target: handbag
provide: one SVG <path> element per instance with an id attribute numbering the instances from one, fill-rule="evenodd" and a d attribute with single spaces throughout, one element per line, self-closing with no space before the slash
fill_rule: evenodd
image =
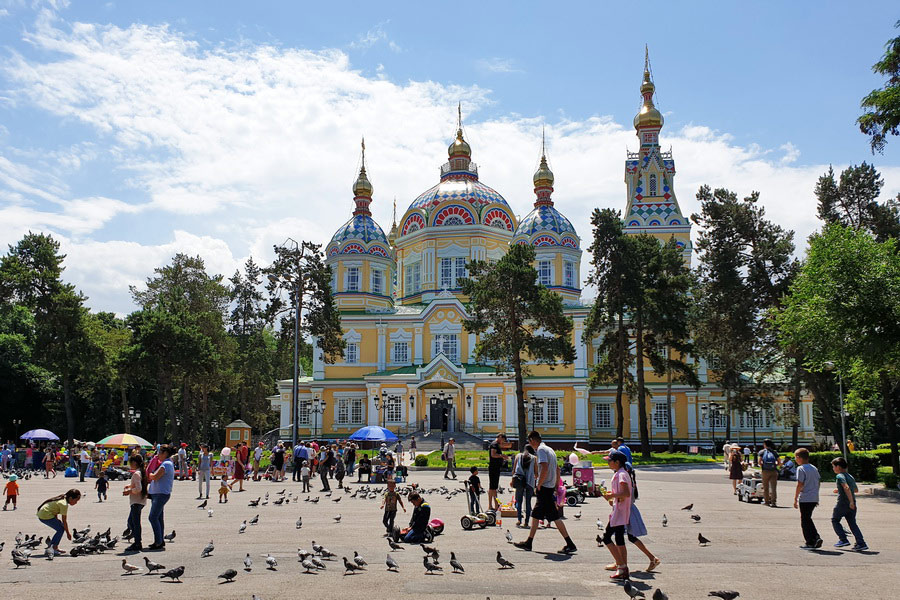
<path id="1" fill-rule="evenodd" d="M 519 489 L 520 487 L 524 487 L 525 483 L 525 479 L 524 475 L 520 474 L 515 474 L 510 481 L 510 487 L 514 489 Z"/>

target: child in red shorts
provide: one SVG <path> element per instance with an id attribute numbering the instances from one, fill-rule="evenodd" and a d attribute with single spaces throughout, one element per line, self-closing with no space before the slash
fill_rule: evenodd
<path id="1" fill-rule="evenodd" d="M 5 486 L 3 492 L 7 497 L 2 510 L 6 511 L 11 500 L 13 506 L 13 510 L 16 510 L 17 506 L 17 497 L 19 493 L 19 487 L 17 482 L 18 476 L 13 474 L 9 476 L 8 482 Z"/>

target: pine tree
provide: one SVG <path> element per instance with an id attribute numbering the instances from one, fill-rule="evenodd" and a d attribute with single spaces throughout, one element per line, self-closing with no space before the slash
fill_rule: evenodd
<path id="1" fill-rule="evenodd" d="M 883 58 L 873 65 L 872 69 L 874 73 L 887 77 L 885 87 L 871 91 L 861 102 L 861 106 L 866 112 L 857 119 L 861 132 L 869 136 L 872 152 L 882 152 L 887 141 L 887 135 L 897 135 L 900 130 L 900 35 L 888 41 Z M 900 20 L 894 26 L 900 28 Z"/>

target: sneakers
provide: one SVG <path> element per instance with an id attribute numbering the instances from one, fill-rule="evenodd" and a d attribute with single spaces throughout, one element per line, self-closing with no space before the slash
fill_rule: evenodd
<path id="1" fill-rule="evenodd" d="M 125 552 L 138 552 L 142 551 L 142 544 L 134 543 L 124 549 Z"/>
<path id="2" fill-rule="evenodd" d="M 839 541 L 833 545 L 833 547 L 838 548 L 840 548 L 850 546 L 850 542 L 846 540 L 841 540 Z"/>
<path id="3" fill-rule="evenodd" d="M 513 544 L 516 548 L 528 551 L 532 551 L 532 543 L 528 539 L 524 541 L 516 542 Z"/>
<path id="4" fill-rule="evenodd" d="M 868 544 L 862 543 L 853 544 L 852 550 L 857 551 L 866 551 L 869 549 L 867 545 Z"/>
<path id="5" fill-rule="evenodd" d="M 153 543 L 155 544 L 150 544 L 147 548 L 148 550 L 157 551 L 164 551 L 165 549 L 165 543 L 161 543 L 159 544 Z"/>
<path id="6" fill-rule="evenodd" d="M 804 545 L 799 546 L 799 549 L 806 550 L 808 551 L 816 549 L 815 545 L 808 545 L 804 544 Z"/>
<path id="7" fill-rule="evenodd" d="M 577 552 L 577 547 L 573 544 L 568 544 L 562 548 L 559 552 L 561 554 L 572 554 L 576 552 Z"/>
<path id="8" fill-rule="evenodd" d="M 821 548 L 823 544 L 823 540 L 820 538 L 818 538 L 815 543 L 814 546 L 815 549 L 817 549 Z"/>
<path id="9" fill-rule="evenodd" d="M 646 570 L 647 572 L 651 572 L 657 567 L 661 564 L 661 560 L 657 557 L 655 557 L 655 558 L 651 560 L 647 569 Z"/>

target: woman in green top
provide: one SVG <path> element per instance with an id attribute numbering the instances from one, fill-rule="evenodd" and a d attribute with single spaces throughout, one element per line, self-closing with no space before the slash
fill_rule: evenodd
<path id="1" fill-rule="evenodd" d="M 59 555 L 63 553 L 58 546 L 64 532 L 69 540 L 72 538 L 67 521 L 67 511 L 69 506 L 77 504 L 81 497 L 81 492 L 76 489 L 70 489 L 65 494 L 53 497 L 45 501 L 38 507 L 37 516 L 41 522 L 55 530 L 55 533 L 52 539 L 52 547 L 55 555 Z M 61 520 L 57 518 L 58 514 Z"/>

